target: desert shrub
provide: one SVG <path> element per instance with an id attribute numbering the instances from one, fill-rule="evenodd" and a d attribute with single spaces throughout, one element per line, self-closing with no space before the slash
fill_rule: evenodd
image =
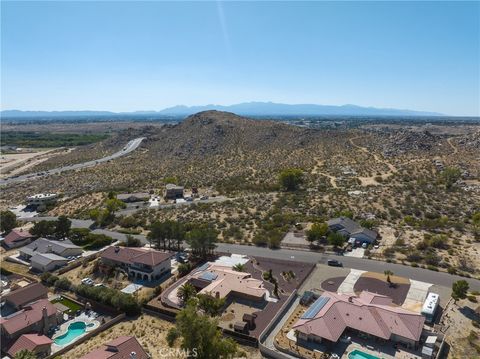
<path id="1" fill-rule="evenodd" d="M 180 277 L 182 277 L 188 274 L 192 269 L 192 265 L 189 263 L 181 263 L 178 267 L 178 272 Z"/>
<path id="2" fill-rule="evenodd" d="M 449 266 L 451 267 L 448 267 L 447 271 L 448 273 L 453 275 L 456 274 L 457 274 L 457 272 L 456 268 Z"/>
<path id="3" fill-rule="evenodd" d="M 395 253 L 395 249 L 391 247 L 386 247 L 383 252 L 383 256 L 390 259 L 394 257 Z"/>
<path id="4" fill-rule="evenodd" d="M 302 170 L 293 168 L 291 169 L 287 169 L 282 171 L 279 176 L 279 182 L 280 184 L 285 190 L 290 191 L 294 191 L 298 189 L 300 185 L 304 182 L 304 174 Z"/>
<path id="5" fill-rule="evenodd" d="M 55 275 L 54 275 L 49 272 L 44 272 L 46 273 L 42 273 L 41 277 L 41 281 L 46 285 L 50 287 L 53 286 L 55 286 L 56 283 L 59 279 L 60 278 Z"/>
<path id="6" fill-rule="evenodd" d="M 59 279 L 55 281 L 54 286 L 56 288 L 64 290 L 70 290 L 72 286 L 72 285 L 71 281 L 67 278 L 61 277 L 63 278 L 57 278 Z"/>
<path id="7" fill-rule="evenodd" d="M 72 242 L 77 245 L 81 246 L 87 250 L 93 250 L 101 248 L 112 243 L 113 239 L 110 237 L 103 234 L 97 234 L 89 232 L 77 233 L 73 239 L 72 237 Z"/>
<path id="8" fill-rule="evenodd" d="M 168 347 L 173 347 L 174 344 L 177 339 L 180 335 L 179 330 L 178 332 L 177 328 L 173 327 L 174 328 L 170 328 L 168 332 L 166 337 L 167 343 L 170 346 Z"/>

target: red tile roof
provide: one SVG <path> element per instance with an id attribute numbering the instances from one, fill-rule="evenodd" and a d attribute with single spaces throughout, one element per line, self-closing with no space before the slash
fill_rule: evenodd
<path id="1" fill-rule="evenodd" d="M 43 335 L 35 334 L 24 334 L 19 337 L 13 344 L 8 351 L 8 354 L 13 357 L 18 352 L 22 350 L 34 351 L 38 346 L 46 345 L 50 345 L 54 342 L 51 339 Z"/>
<path id="2" fill-rule="evenodd" d="M 127 336 L 121 336 L 107 343 L 103 346 L 94 350 L 79 359 L 132 359 L 131 355 L 134 351 L 136 359 L 147 359 L 148 355 L 135 337 Z"/>
<path id="3" fill-rule="evenodd" d="M 42 315 L 43 308 L 47 308 L 47 316 L 49 317 L 56 314 L 57 310 L 47 299 L 42 299 L 37 301 L 30 304 L 30 305 L 8 317 L 2 318 L 3 320 L 0 324 L 5 331 L 9 334 L 12 335 L 42 320 L 43 313 Z"/>
<path id="4" fill-rule="evenodd" d="M 420 339 L 425 319 L 421 314 L 409 311 L 400 307 L 394 306 L 390 298 L 380 295 L 367 292 L 362 292 L 360 296 L 340 294 L 325 291 L 321 296 L 328 299 L 318 312 L 311 318 L 300 318 L 292 328 L 306 334 L 310 334 L 336 342 L 347 327 L 388 340 L 393 335 L 399 336 L 416 341 Z"/>
<path id="5" fill-rule="evenodd" d="M 40 283 L 32 283 L 24 287 L 14 290 L 3 296 L 2 299 L 10 303 L 17 308 L 42 298 L 47 298 L 48 289 Z"/>
<path id="6" fill-rule="evenodd" d="M 153 250 L 152 250 L 147 251 L 147 252 L 134 257 L 130 260 L 135 263 L 139 263 L 152 266 L 155 266 L 163 262 L 173 256 L 172 255 L 172 254 L 164 252 Z"/>
<path id="7" fill-rule="evenodd" d="M 15 244 L 15 242 L 23 241 L 24 240 L 29 238 L 33 238 L 33 237 L 28 231 L 24 231 L 20 229 L 13 229 L 4 239 L 4 243 L 8 246 L 10 247 Z"/>
<path id="8" fill-rule="evenodd" d="M 172 254 L 151 249 L 136 248 L 128 247 L 111 246 L 104 250 L 101 255 L 102 258 L 127 264 L 140 263 L 152 266 L 155 266 L 170 258 Z"/>

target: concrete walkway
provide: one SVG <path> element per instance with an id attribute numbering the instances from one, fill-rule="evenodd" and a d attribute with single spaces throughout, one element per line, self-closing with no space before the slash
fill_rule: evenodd
<path id="1" fill-rule="evenodd" d="M 275 338 L 278 333 L 283 327 L 284 325 L 295 310 L 298 305 L 300 301 L 300 297 L 297 297 L 293 302 L 286 313 L 281 319 L 275 328 L 271 331 L 269 336 L 265 340 L 264 345 L 268 348 L 277 352 L 280 357 L 296 359 L 297 357 L 279 351 L 275 348 L 274 343 Z"/>
<path id="2" fill-rule="evenodd" d="M 354 286 L 355 284 L 362 274 L 366 272 L 366 271 L 354 269 L 351 269 L 350 273 L 347 276 L 338 289 L 337 292 L 342 294 L 346 293 L 351 294 L 349 293 L 354 293 Z"/>

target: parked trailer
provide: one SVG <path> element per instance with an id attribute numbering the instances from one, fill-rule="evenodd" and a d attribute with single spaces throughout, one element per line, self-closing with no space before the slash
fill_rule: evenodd
<path id="1" fill-rule="evenodd" d="M 439 294 L 437 294 L 432 292 L 428 294 L 426 299 L 423 305 L 421 313 L 426 318 L 426 322 L 431 324 L 434 320 L 435 314 L 438 307 L 440 298 Z"/>

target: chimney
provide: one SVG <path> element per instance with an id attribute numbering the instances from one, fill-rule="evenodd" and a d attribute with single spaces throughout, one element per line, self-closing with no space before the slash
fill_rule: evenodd
<path id="1" fill-rule="evenodd" d="M 47 308 L 45 307 L 44 306 L 42 310 L 43 328 L 43 334 L 47 334 L 49 329 L 48 316 Z"/>
<path id="2" fill-rule="evenodd" d="M 348 298 L 348 301 L 351 303 L 353 303 L 353 299 L 350 295 Z"/>
<path id="3" fill-rule="evenodd" d="M 136 352 L 132 351 L 130 354 L 130 359 L 136 359 L 137 357 Z"/>
<path id="4" fill-rule="evenodd" d="M 113 248 L 115 248 L 115 252 L 118 253 L 120 249 L 118 245 L 114 245 L 116 246 Z"/>
<path id="5" fill-rule="evenodd" d="M 52 246 L 50 243 L 47 247 L 46 251 L 47 253 L 51 253 L 52 251 Z"/>

